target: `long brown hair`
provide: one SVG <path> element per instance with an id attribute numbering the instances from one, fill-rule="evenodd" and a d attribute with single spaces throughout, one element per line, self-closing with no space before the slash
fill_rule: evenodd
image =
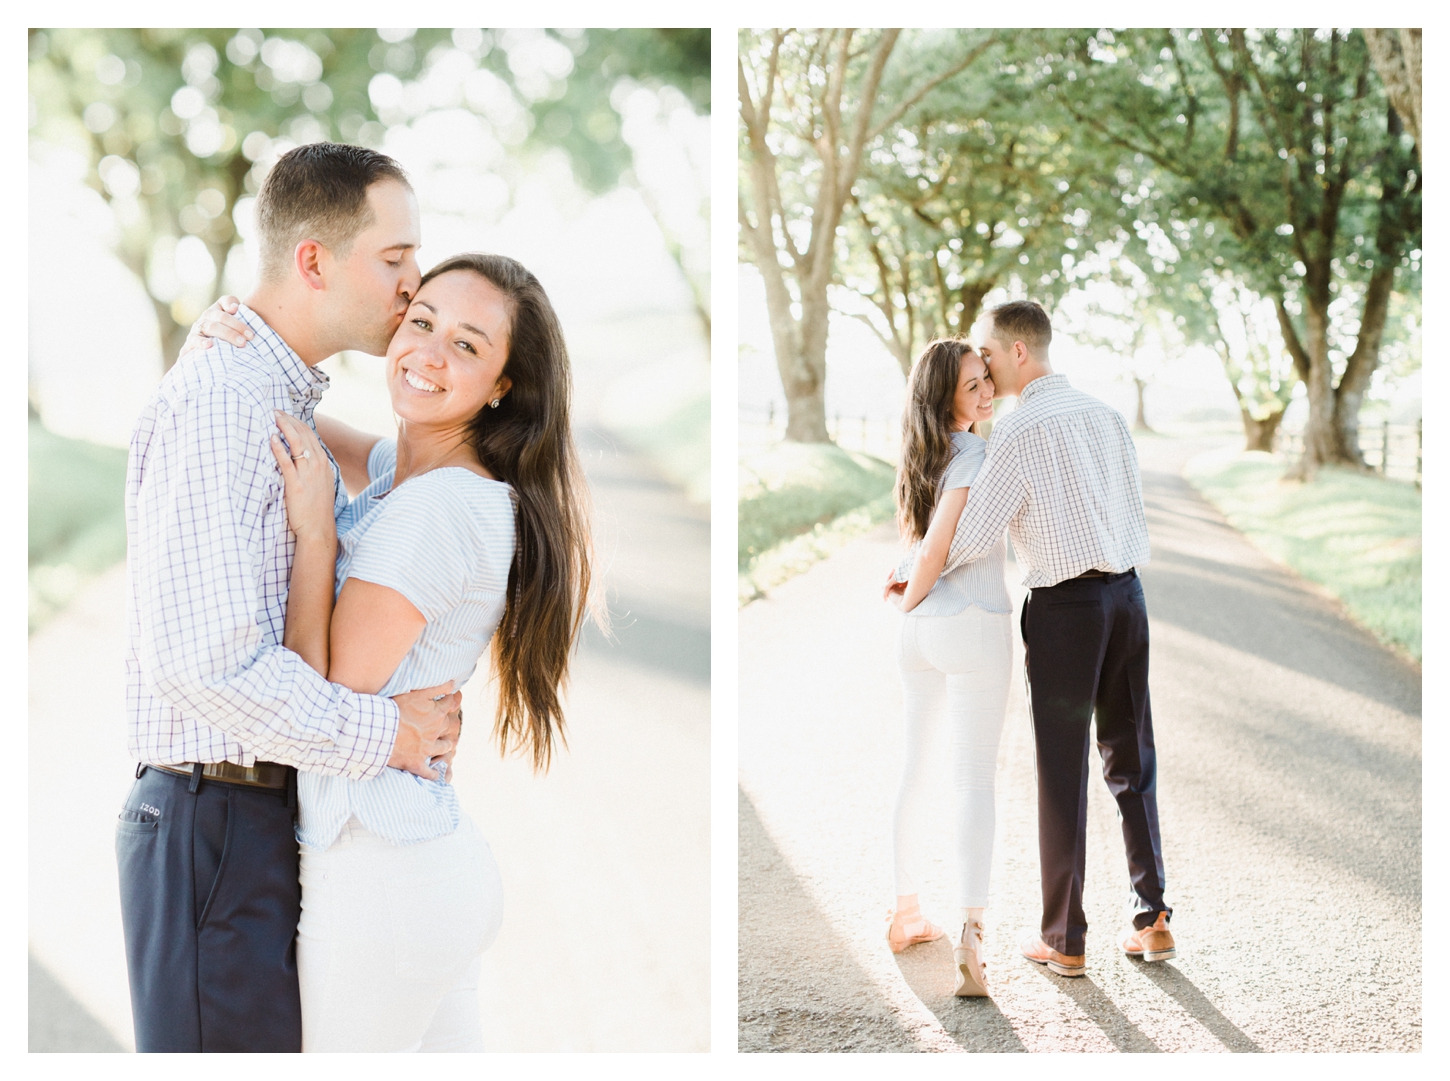
<path id="1" fill-rule="evenodd" d="M 938 495 L 937 486 L 953 454 L 950 437 L 954 427 L 953 402 L 964 356 L 975 352 L 966 339 L 934 339 L 924 347 L 911 369 L 902 423 L 901 456 L 894 490 L 899 532 L 910 542 L 925 536 Z M 975 422 L 969 430 L 976 431 Z"/>
<path id="2" fill-rule="evenodd" d="M 494 736 L 502 753 L 528 749 L 536 771 L 549 768 L 555 736 L 564 743 L 564 722 L 558 693 L 567 681 L 569 658 L 591 600 L 592 548 L 587 491 L 570 427 L 571 371 L 561 325 L 537 278 L 517 261 L 502 255 L 466 253 L 446 259 L 423 276 L 422 285 L 447 272 L 468 271 L 487 279 L 506 296 L 510 308 L 509 351 L 503 370 L 512 386 L 495 407 L 484 406 L 471 422 L 472 443 L 482 465 L 511 486 L 516 496 L 516 550 L 510 570 L 504 613 L 491 642 L 499 687 Z"/>

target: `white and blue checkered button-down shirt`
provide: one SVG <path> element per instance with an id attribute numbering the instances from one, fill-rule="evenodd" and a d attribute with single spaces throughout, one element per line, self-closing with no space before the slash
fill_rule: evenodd
<path id="1" fill-rule="evenodd" d="M 1048 587 L 1092 569 L 1118 574 L 1149 562 L 1149 542 L 1136 451 L 1123 416 L 1103 402 L 1071 387 L 1065 375 L 1053 374 L 1036 378 L 1023 389 L 1016 408 L 995 424 L 988 448 L 953 537 L 943 575 L 991 550 L 1007 527 L 1010 531 L 1017 557 L 1028 569 L 1022 584 L 1030 588 Z"/>
<path id="2" fill-rule="evenodd" d="M 258 315 L 243 305 L 237 314 L 254 330 L 254 339 L 240 350 L 218 340 L 212 349 L 183 356 L 164 379 L 138 421 L 131 443 L 126 488 L 128 577 L 126 665 L 129 751 L 139 760 L 156 764 L 227 761 L 248 766 L 259 760 L 291 764 L 303 770 L 363 779 L 383 771 L 396 737 L 398 709 L 388 698 L 357 694 L 324 678 L 282 644 L 288 587 L 295 543 L 287 524 L 281 476 L 269 446 L 277 409 L 311 423 L 313 409 L 329 382 L 326 376 L 305 364 Z M 348 501 L 339 481 L 335 509 L 341 513 Z"/>

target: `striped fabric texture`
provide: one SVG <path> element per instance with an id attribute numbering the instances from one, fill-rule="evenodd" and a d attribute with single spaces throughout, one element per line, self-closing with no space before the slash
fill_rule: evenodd
<path id="1" fill-rule="evenodd" d="M 1030 588 L 1048 587 L 1092 569 L 1118 574 L 1150 562 L 1149 543 L 1136 451 L 1124 417 L 1105 403 L 1072 388 L 1063 374 L 1053 374 L 1036 378 L 1022 390 L 1017 407 L 995 424 L 986 456 L 956 530 L 943 574 L 989 552 L 1009 527 L 1018 560 L 1028 568 L 1022 584 Z"/>
<path id="2" fill-rule="evenodd" d="M 129 751 L 138 761 L 156 764 L 274 761 L 316 772 L 364 778 L 383 770 L 396 737 L 397 707 L 386 698 L 357 694 L 329 682 L 282 645 L 287 591 L 295 545 L 286 520 L 282 479 L 269 445 L 278 409 L 311 424 L 313 409 L 329 383 L 326 375 L 305 364 L 257 314 L 242 305 L 238 313 L 256 335 L 240 350 L 224 342 L 183 356 L 164 378 L 137 422 L 131 442 L 126 485 L 128 551 L 125 668 Z M 347 506 L 340 478 L 336 484 L 336 510 Z"/>
<path id="3" fill-rule="evenodd" d="M 338 592 L 350 576 L 401 592 L 428 620 L 423 632 L 379 693 L 384 697 L 454 681 L 461 687 L 472 675 L 502 616 L 515 544 L 514 494 L 507 483 L 489 480 L 461 467 L 440 468 L 411 478 L 393 489 L 396 445 L 390 440 L 378 443 L 368 457 L 370 485 L 349 504 L 338 519 L 339 547 L 336 574 Z M 299 841 L 317 848 L 328 848 L 353 814 L 370 831 L 397 844 L 412 844 L 452 833 L 461 819 L 454 788 L 444 779 L 432 781 L 389 767 L 366 781 L 318 774 L 299 775 Z"/>
<path id="4" fill-rule="evenodd" d="M 946 616 L 959 614 L 972 606 L 994 613 L 1011 613 L 1012 606 L 1005 582 L 1006 539 L 1004 530 L 996 544 L 985 556 L 960 565 L 951 571 L 940 575 L 930 591 L 907 616 Z M 987 442 L 973 432 L 952 432 L 950 437 L 954 452 L 938 485 L 938 501 L 944 491 L 972 487 L 986 456 Z M 911 548 L 898 568 L 897 579 L 904 582 L 908 579 L 921 546 L 919 540 Z M 968 505 L 977 497 L 973 494 L 968 497 Z"/>

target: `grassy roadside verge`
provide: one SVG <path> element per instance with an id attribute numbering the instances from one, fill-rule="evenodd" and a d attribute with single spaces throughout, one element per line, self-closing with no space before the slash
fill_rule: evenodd
<path id="1" fill-rule="evenodd" d="M 127 451 L 54 435 L 32 418 L 28 432 L 28 544 L 29 594 L 28 623 L 31 634 L 67 605 L 87 582 L 125 557 L 124 491 Z"/>
<path id="2" fill-rule="evenodd" d="M 872 456 L 846 451 L 831 444 L 799 444 L 782 442 L 742 456 L 739 465 L 738 601 L 743 606 L 835 551 L 851 538 L 892 517 L 893 466 Z"/>
<path id="3" fill-rule="evenodd" d="M 1323 469 L 1312 484 L 1283 482 L 1284 462 L 1264 453 L 1223 450 L 1200 455 L 1185 466 L 1184 475 L 1232 524 L 1270 554 L 1307 579 L 1325 587 L 1345 605 L 1351 615 L 1383 643 L 1421 661 L 1421 495 L 1411 484 L 1338 469 Z"/>

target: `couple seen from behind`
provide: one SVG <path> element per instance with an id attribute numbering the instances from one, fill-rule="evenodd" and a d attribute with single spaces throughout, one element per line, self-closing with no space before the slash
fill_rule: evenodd
<path id="1" fill-rule="evenodd" d="M 1149 546 L 1136 451 L 1122 415 L 1074 387 L 1050 366 L 1050 317 L 1035 301 L 1011 301 L 989 310 L 977 325 L 978 348 L 959 338 L 929 342 L 910 371 L 896 492 L 898 526 L 912 549 L 888 577 L 884 595 L 903 609 L 897 656 L 904 693 L 905 761 L 894 813 L 893 844 L 896 902 L 886 936 L 894 953 L 945 933 L 923 915 L 918 898 L 928 811 L 927 768 L 943 735 L 950 745 L 960 921 L 954 949 L 958 997 L 990 996 L 983 940 L 995 825 L 994 781 L 1012 663 L 1011 601 L 1005 584 L 1006 534 L 1009 530 L 1028 592 L 1020 617 L 1036 757 L 1042 900 L 1040 928 L 1020 941 L 1022 955 L 1065 977 L 1084 975 L 1086 922 L 1082 904 L 1085 869 L 1089 738 L 1094 721 L 1105 780 L 1117 803 L 1128 861 L 1132 914 L 1118 944 L 1128 956 L 1154 962 L 1174 957 L 1156 800 L 1156 766 L 1148 688 L 1148 620 L 1137 568 L 1149 562 Z M 983 439 L 977 426 L 992 419 L 994 398 L 1011 396 L 1019 402 Z"/>
<path id="2" fill-rule="evenodd" d="M 116 841 L 136 1048 L 143 1052 L 480 1051 L 479 960 L 502 922 L 502 882 L 489 848 L 449 784 L 462 724 L 460 688 L 488 650 L 498 690 L 493 739 L 501 753 L 520 748 L 542 770 L 564 728 L 559 693 L 590 600 L 591 550 L 586 491 L 570 429 L 571 376 L 563 331 L 538 279 L 504 255 L 458 254 L 420 276 L 418 205 L 405 174 L 393 159 L 359 147 L 321 143 L 290 150 L 271 169 L 258 195 L 259 283 L 243 305 L 225 299 L 204 315 L 134 428 L 127 477 L 127 715 L 137 778 L 119 816 Z M 398 425 L 395 439 L 368 435 L 313 412 L 329 382 L 315 365 L 344 349 L 385 357 L 385 379 Z"/>

